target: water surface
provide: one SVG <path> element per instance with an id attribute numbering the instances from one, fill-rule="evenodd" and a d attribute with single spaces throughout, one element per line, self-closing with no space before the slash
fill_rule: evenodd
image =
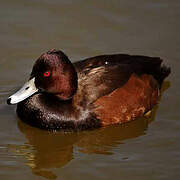
<path id="1" fill-rule="evenodd" d="M 179 111 L 180 103 L 180 58 L 180 40 L 179 36 L 180 28 L 180 2 L 177 0 L 172 1 L 164 0 L 149 0 L 148 2 L 144 0 L 136 0 L 132 1 L 122 0 L 78 1 L 64 0 L 59 1 L 41 0 L 33 0 L 29 1 L 21 0 L 7 1 L 1 1 L 0 10 L 0 129 L 0 179 L 7 180 L 16 179 L 20 180 L 41 179 L 58 179 L 68 180 L 75 179 L 79 180 L 84 179 L 91 180 L 112 179 L 134 179 L 132 180 L 177 179 L 180 177 L 180 115 Z M 28 78 L 30 72 L 34 62 L 38 58 L 40 54 L 52 48 L 62 49 L 73 62 L 88 57 L 103 54 L 123 53 L 156 56 L 163 58 L 165 63 L 171 66 L 172 72 L 163 86 L 165 91 L 162 96 L 159 105 L 154 108 L 152 117 L 139 119 L 135 121 L 123 125 L 111 126 L 106 128 L 78 133 L 57 133 L 55 134 L 37 129 L 23 123 L 18 119 L 15 112 L 16 106 L 8 106 L 5 102 L 7 97 L 20 87 Z"/>

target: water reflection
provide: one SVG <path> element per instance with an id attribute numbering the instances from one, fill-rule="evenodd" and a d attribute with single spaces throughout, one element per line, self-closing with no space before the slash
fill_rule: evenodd
<path id="1" fill-rule="evenodd" d="M 30 126 L 26 124 L 21 121 L 18 121 L 18 126 L 20 131 L 26 136 L 27 142 L 22 145 L 11 145 L 9 148 L 17 155 L 25 157 L 26 161 L 26 165 L 32 169 L 33 174 L 44 177 L 48 179 L 57 179 L 57 175 L 53 172 L 53 168 L 59 168 L 65 165 L 73 159 L 73 153 L 75 146 L 79 152 L 88 153 L 102 154 L 109 155 L 113 153 L 113 147 L 114 147 L 124 142 L 124 140 L 144 135 L 149 123 L 155 119 L 155 115 L 158 108 L 157 105 L 151 112 L 150 116 L 139 119 L 125 124 L 119 125 L 110 126 L 105 128 L 98 129 L 91 131 L 87 131 L 75 133 L 68 133 L 58 132 L 54 133 L 38 129 Z M 170 86 L 169 82 L 163 83 L 162 91 L 164 91 Z"/>
<path id="2" fill-rule="evenodd" d="M 35 175 L 46 177 L 48 179 L 56 179 L 57 177 L 53 172 L 53 168 L 59 168 L 65 165 L 73 159 L 73 150 L 75 146 L 80 152 L 87 153 L 106 154 L 108 155 L 113 153 L 112 148 L 123 142 L 123 140 L 140 136 L 144 134 L 149 122 L 154 118 L 154 112 L 152 118 L 142 118 L 132 122 L 126 124 L 113 126 L 92 131 L 81 132 L 77 133 L 53 133 L 37 129 L 26 124 L 20 121 L 18 123 L 19 130 L 24 134 L 28 141 L 23 145 L 14 145 L 9 148 L 18 155 L 24 156 L 26 160 L 26 164 L 30 167 Z"/>

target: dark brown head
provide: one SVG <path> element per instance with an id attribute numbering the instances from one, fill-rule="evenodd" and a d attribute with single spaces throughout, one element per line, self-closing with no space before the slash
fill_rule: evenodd
<path id="1" fill-rule="evenodd" d="M 34 76 L 35 78 L 35 85 L 39 90 L 54 94 L 61 98 L 61 99 L 65 99 L 65 100 L 70 98 L 73 96 L 77 89 L 77 74 L 74 67 L 68 58 L 62 51 L 58 50 L 51 50 L 41 55 L 36 62 L 33 68 L 31 75 L 31 80 Z"/>
<path id="2" fill-rule="evenodd" d="M 39 57 L 33 67 L 29 81 L 16 93 L 9 98 L 8 100 L 9 104 L 12 104 L 17 103 L 25 99 L 35 93 L 39 91 L 39 92 L 43 92 L 50 93 L 57 96 L 59 98 L 63 100 L 67 100 L 71 98 L 75 93 L 77 89 L 77 73 L 73 65 L 68 58 L 62 51 L 58 50 L 50 50 Z"/>

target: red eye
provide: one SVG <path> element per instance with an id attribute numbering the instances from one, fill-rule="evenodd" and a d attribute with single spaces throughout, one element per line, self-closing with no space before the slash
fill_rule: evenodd
<path id="1" fill-rule="evenodd" d="M 50 76 L 50 72 L 48 71 L 44 73 L 45 78 L 46 77 Z"/>

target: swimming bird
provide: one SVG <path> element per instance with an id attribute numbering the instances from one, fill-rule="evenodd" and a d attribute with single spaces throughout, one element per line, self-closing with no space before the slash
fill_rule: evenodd
<path id="1" fill-rule="evenodd" d="M 66 54 L 59 50 L 53 49 L 41 55 L 37 60 L 34 65 L 28 81 L 20 90 L 8 98 L 7 103 L 10 104 L 17 104 L 17 114 L 21 120 L 31 125 L 42 129 L 53 130 L 73 130 L 73 131 L 97 128 L 115 124 L 123 123 L 131 121 L 143 116 L 153 108 L 158 102 L 160 93 L 160 89 L 164 79 L 170 74 L 170 68 L 162 64 L 162 60 L 157 57 L 153 57 L 134 55 L 123 54 L 103 55 L 93 57 L 73 63 L 69 59 Z"/>

